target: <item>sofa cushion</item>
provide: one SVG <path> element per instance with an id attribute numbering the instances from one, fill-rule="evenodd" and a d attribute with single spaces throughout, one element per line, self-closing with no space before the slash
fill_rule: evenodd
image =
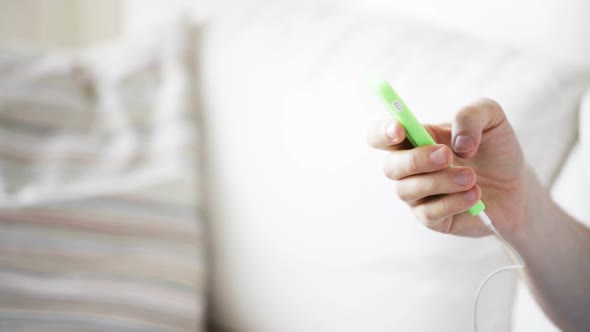
<path id="1" fill-rule="evenodd" d="M 152 331 L 173 330 L 200 331 L 204 320 L 205 269 L 201 211 L 198 202 L 197 150 L 195 146 L 195 106 L 192 93 L 195 74 L 192 28 L 183 22 L 78 52 L 0 49 L 0 329 L 10 331 Z"/>

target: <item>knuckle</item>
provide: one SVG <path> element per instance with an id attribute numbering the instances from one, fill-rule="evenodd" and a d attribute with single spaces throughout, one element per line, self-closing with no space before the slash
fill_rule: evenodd
<path id="1" fill-rule="evenodd" d="M 397 167 L 395 167 L 394 159 L 392 154 L 390 152 L 385 158 L 384 162 L 383 171 L 386 176 L 387 177 L 392 180 L 398 180 L 399 178 L 399 171 Z"/>
<path id="2" fill-rule="evenodd" d="M 505 112 L 504 111 L 502 107 L 497 101 L 490 99 L 489 98 L 489 103 L 490 101 L 491 105 L 492 112 L 496 113 L 499 118 L 503 120 L 506 118 Z"/>
<path id="3" fill-rule="evenodd" d="M 431 219 L 426 222 L 425 226 L 430 229 L 438 232 L 441 227 L 441 220 L 439 219 Z"/>
<path id="4" fill-rule="evenodd" d="M 408 170 L 413 174 L 419 173 L 420 169 L 420 165 L 419 156 L 417 153 L 409 153 L 408 156 Z"/>
<path id="5" fill-rule="evenodd" d="M 424 224 L 428 223 L 427 222 L 424 211 L 424 207 L 421 205 L 417 205 L 419 206 L 415 206 L 413 209 L 414 214 L 419 221 Z"/>
<path id="6" fill-rule="evenodd" d="M 446 234 L 450 234 L 452 229 L 453 222 L 453 218 L 451 215 L 450 217 L 444 218 L 444 219 L 440 221 L 439 226 L 436 230 L 441 233 Z"/>
<path id="7" fill-rule="evenodd" d="M 399 180 L 396 184 L 396 194 L 401 200 L 405 202 L 409 202 L 411 198 L 411 196 L 405 185 L 400 181 Z"/>
<path id="8" fill-rule="evenodd" d="M 415 213 L 418 218 L 427 228 L 443 233 L 449 233 L 451 230 L 453 215 L 447 200 L 444 199 L 439 202 L 433 205 L 428 207 L 423 205 L 415 208 Z"/>
<path id="9" fill-rule="evenodd" d="M 474 117 L 475 114 L 479 113 L 479 107 L 476 105 L 467 105 L 469 106 L 465 106 L 458 111 L 455 115 L 455 123 L 460 124 L 462 127 L 467 128 L 471 127 L 473 123 Z"/>
<path id="10" fill-rule="evenodd" d="M 446 198 L 441 199 L 440 204 L 441 212 L 446 216 L 451 215 L 452 213 L 452 207 L 449 201 L 449 198 L 445 197 Z"/>
<path id="11" fill-rule="evenodd" d="M 382 121 L 378 121 L 380 122 L 376 122 L 369 124 L 366 133 L 366 141 L 369 146 L 376 149 L 383 149 L 386 141 L 385 130 L 385 126 Z"/>
<path id="12" fill-rule="evenodd" d="M 366 137 L 366 141 L 369 146 L 376 149 L 380 148 L 380 141 L 378 138 L 378 136 L 374 129 L 369 129 L 367 132 Z"/>
<path id="13" fill-rule="evenodd" d="M 500 104 L 496 101 L 490 98 L 484 98 L 483 101 L 485 103 L 492 109 L 498 111 L 502 111 L 502 108 Z"/>
<path id="14" fill-rule="evenodd" d="M 424 215 L 429 227 L 432 228 L 437 224 L 440 219 L 435 209 L 431 208 L 432 209 L 425 209 Z"/>
<path id="15" fill-rule="evenodd" d="M 415 210 L 415 212 L 417 216 L 427 227 L 431 228 L 432 224 L 436 222 L 432 210 L 424 205 L 419 205 Z"/>
<path id="16" fill-rule="evenodd" d="M 470 119 L 470 114 L 474 113 L 472 112 L 477 112 L 478 108 L 476 105 L 466 105 L 459 109 L 455 116 L 456 120 L 463 120 Z"/>
<path id="17" fill-rule="evenodd" d="M 505 113 L 501 105 L 495 100 L 488 98 L 484 98 L 480 100 L 480 102 L 487 110 L 489 112 L 495 116 L 501 119 L 505 119 Z"/>
<path id="18" fill-rule="evenodd" d="M 423 182 L 421 185 L 424 191 L 428 193 L 436 194 L 438 191 L 439 184 L 435 176 L 427 176 L 423 177 Z"/>
<path id="19" fill-rule="evenodd" d="M 383 168 L 383 172 L 387 178 L 392 179 L 390 180 L 395 180 L 394 174 L 394 170 L 391 168 L 389 164 L 385 163 Z"/>
<path id="20" fill-rule="evenodd" d="M 439 232 L 443 232 L 444 224 L 445 219 L 442 219 L 438 218 L 436 219 L 431 219 L 427 221 L 426 226 L 428 228 L 435 231 Z"/>

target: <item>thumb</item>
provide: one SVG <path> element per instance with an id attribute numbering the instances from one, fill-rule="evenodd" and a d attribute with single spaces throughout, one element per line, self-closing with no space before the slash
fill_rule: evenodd
<path id="1" fill-rule="evenodd" d="M 481 142 L 482 134 L 486 131 L 494 128 L 503 122 L 506 118 L 502 109 L 498 103 L 490 99 L 483 99 L 461 109 L 456 115 L 451 127 L 452 136 L 451 141 L 451 147 L 457 156 L 461 158 L 469 158 L 475 155 Z"/>

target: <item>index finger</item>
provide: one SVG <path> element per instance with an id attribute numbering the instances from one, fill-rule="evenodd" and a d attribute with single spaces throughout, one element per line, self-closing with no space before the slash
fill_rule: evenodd
<path id="1" fill-rule="evenodd" d="M 399 145 L 406 139 L 406 133 L 404 127 L 395 120 L 393 119 L 388 119 L 375 122 L 369 126 L 367 134 L 367 141 L 370 146 L 376 149 L 387 150 L 393 150 L 403 148 Z"/>

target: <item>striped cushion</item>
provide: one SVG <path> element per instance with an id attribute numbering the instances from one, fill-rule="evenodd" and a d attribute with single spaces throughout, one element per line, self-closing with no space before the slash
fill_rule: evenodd
<path id="1" fill-rule="evenodd" d="M 27 54 L 0 48 L 0 196 L 2 205 L 27 203 L 68 198 L 108 191 L 112 188 L 118 188 L 122 182 L 132 185 L 156 182 L 185 169 L 192 157 L 184 153 L 187 142 L 192 142 L 191 86 L 193 66 L 188 32 L 175 27 L 153 34 L 132 38 L 116 44 L 107 44 L 76 54 L 54 52 Z"/>
<path id="2" fill-rule="evenodd" d="M 198 198 L 192 98 L 190 94 L 194 75 L 189 30 L 184 24 L 142 37 L 121 41 L 76 54 L 28 52 L 0 49 L 0 331 L 159 331 L 176 330 L 199 331 L 204 319 L 205 265 Z"/>

